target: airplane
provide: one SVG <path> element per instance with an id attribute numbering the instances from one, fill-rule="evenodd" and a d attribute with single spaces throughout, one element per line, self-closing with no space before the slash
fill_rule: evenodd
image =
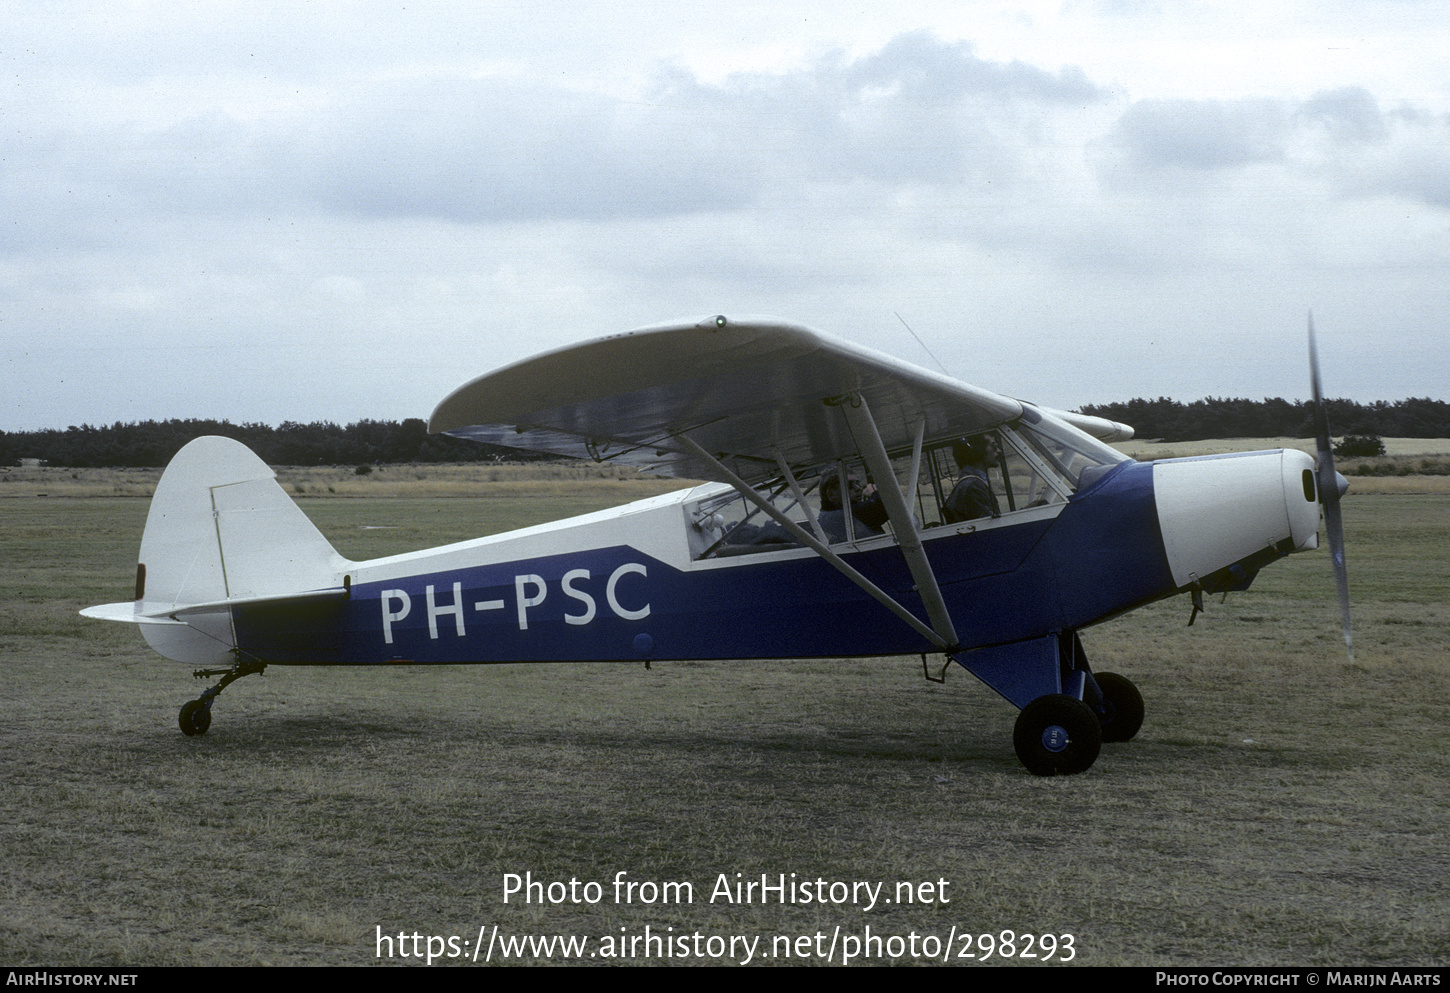
<path id="1" fill-rule="evenodd" d="M 1309 326 L 1320 458 L 1292 449 L 1138 463 L 1106 443 L 1132 438 L 1128 425 L 1015 400 L 779 318 L 713 316 L 646 327 L 550 351 L 484 375 L 456 389 L 433 410 L 429 431 L 527 450 L 615 463 L 702 484 L 583 516 L 436 548 L 362 561 L 342 557 L 276 482 L 274 472 L 239 441 L 201 436 L 180 449 L 156 486 L 140 549 L 133 601 L 82 609 L 86 617 L 137 624 L 153 650 L 221 678 L 178 714 L 185 735 L 206 734 L 218 695 L 235 680 L 272 666 L 837 658 L 921 655 L 925 677 L 940 682 L 954 661 L 1019 709 L 1012 737 L 1019 761 L 1036 776 L 1082 773 L 1094 764 L 1103 743 L 1132 740 L 1145 719 L 1143 697 L 1127 677 L 1092 670 L 1079 632 L 1153 601 L 1188 592 L 1198 613 L 1203 594 L 1247 589 L 1261 568 L 1289 554 L 1315 548 L 1322 501 L 1332 543 L 1347 645 L 1352 650 L 1338 502 L 1348 483 L 1334 471 Z M 958 484 L 976 491 L 976 504 L 957 498 Z"/>

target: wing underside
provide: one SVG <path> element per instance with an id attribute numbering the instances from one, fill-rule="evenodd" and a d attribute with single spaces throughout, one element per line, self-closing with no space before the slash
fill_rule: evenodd
<path id="1" fill-rule="evenodd" d="M 698 457 L 683 435 L 751 483 L 779 474 L 780 459 L 791 465 L 818 464 L 853 456 L 861 449 L 847 421 L 835 408 L 857 397 L 868 402 L 887 450 L 908 449 L 919 436 L 929 440 L 972 434 L 1021 417 L 1023 404 L 804 327 L 772 319 L 712 317 L 697 321 L 650 327 L 550 352 L 489 374 L 462 386 L 436 407 L 429 430 L 511 447 L 628 464 L 663 475 L 693 479 L 720 479 L 719 468 Z"/>

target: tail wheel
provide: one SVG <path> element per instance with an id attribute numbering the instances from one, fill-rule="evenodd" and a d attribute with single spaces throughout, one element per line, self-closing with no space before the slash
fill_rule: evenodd
<path id="1" fill-rule="evenodd" d="M 1021 762 L 1033 775 L 1044 776 L 1077 774 L 1090 768 L 1098 756 L 1102 740 L 1102 729 L 1096 714 L 1083 701 L 1061 694 L 1050 694 L 1032 701 L 1020 713 L 1014 728 L 1014 747 Z"/>
<path id="2" fill-rule="evenodd" d="M 1145 711 L 1143 700 L 1135 685 L 1125 677 L 1112 673 L 1101 673 L 1094 676 L 1103 697 L 1103 711 L 1100 717 L 1102 737 L 1103 742 L 1124 742 L 1132 739 L 1141 728 Z"/>
<path id="3" fill-rule="evenodd" d="M 179 711 L 179 725 L 184 734 L 188 736 L 197 736 L 205 734 L 209 728 L 211 721 L 210 709 L 202 699 L 187 702 Z"/>

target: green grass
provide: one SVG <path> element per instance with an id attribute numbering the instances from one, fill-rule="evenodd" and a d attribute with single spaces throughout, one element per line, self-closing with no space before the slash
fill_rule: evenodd
<path id="1" fill-rule="evenodd" d="M 921 680 L 919 660 L 564 665 L 382 669 L 274 669 L 229 688 L 206 737 L 187 740 L 176 728 L 176 709 L 204 685 L 148 650 L 133 629 L 77 618 L 77 607 L 129 597 L 146 500 L 0 500 L 0 706 L 0 960 L 14 964 L 373 964 L 376 931 L 475 937 L 481 925 L 521 934 L 638 935 L 647 926 L 708 935 L 850 933 L 1047 932 L 1073 935 L 1079 964 L 1439 964 L 1450 962 L 1450 751 L 1444 740 L 1450 721 L 1450 498 L 1354 495 L 1345 503 L 1358 654 L 1344 659 L 1326 553 L 1300 555 L 1266 569 L 1251 590 L 1209 607 L 1189 629 L 1187 600 L 1167 601 L 1083 633 L 1098 668 L 1130 675 L 1147 698 L 1148 720 L 1135 742 L 1108 746 L 1086 775 L 1041 781 L 1023 772 L 1011 750 L 1012 709 L 958 669 L 940 686 Z M 304 507 L 346 555 L 388 554 L 596 507 L 587 486 L 571 497 L 479 500 L 306 500 Z M 706 901 L 718 873 L 880 882 L 950 880 L 950 904 L 909 907 L 730 906 Z M 693 882 L 693 906 L 503 904 L 503 874 L 607 883 L 622 869 L 636 880 Z"/>

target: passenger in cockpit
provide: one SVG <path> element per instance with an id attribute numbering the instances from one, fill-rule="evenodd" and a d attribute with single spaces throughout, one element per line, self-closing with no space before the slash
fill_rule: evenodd
<path id="1" fill-rule="evenodd" d="M 858 476 L 848 476 L 856 538 L 884 534 L 883 527 L 888 519 L 888 514 L 874 484 L 863 484 Z M 847 527 L 840 494 L 840 476 L 832 472 L 822 480 L 820 487 L 821 513 L 817 519 L 830 544 L 847 540 Z"/>

